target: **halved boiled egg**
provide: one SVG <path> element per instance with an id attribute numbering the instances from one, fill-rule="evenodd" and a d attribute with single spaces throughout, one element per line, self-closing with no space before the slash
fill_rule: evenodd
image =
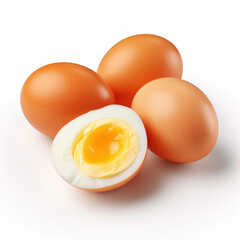
<path id="1" fill-rule="evenodd" d="M 130 108 L 118 105 L 110 105 L 106 107 L 86 113 L 71 121 L 60 130 L 54 139 L 52 147 L 53 162 L 56 170 L 60 176 L 73 186 L 86 190 L 98 192 L 111 190 L 121 186 L 131 180 L 137 173 L 140 169 L 144 161 L 147 150 L 147 138 L 144 126 L 139 116 Z"/>

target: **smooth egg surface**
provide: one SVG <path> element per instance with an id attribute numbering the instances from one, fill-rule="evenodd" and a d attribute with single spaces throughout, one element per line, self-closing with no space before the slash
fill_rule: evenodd
<path id="1" fill-rule="evenodd" d="M 175 46 L 169 41 L 157 35 L 145 34 L 141 34 L 126 38 L 119 42 L 110 49 L 103 58 L 100 63 L 97 72 L 110 86 L 113 91 L 116 98 L 116 103 L 130 107 L 134 96 L 139 89 L 145 84 L 150 81 L 162 77 L 176 77 L 181 78 L 183 69 L 183 65 L 181 55 Z"/>
<path id="2" fill-rule="evenodd" d="M 180 163 L 190 162 L 198 160 L 206 156 L 213 148 L 216 143 L 218 134 L 218 121 L 216 113 L 211 103 L 204 93 L 198 88 L 189 82 L 176 78 L 161 78 L 150 82 L 145 85 L 138 91 L 133 100 L 132 105 L 132 109 L 136 111 L 141 118 L 145 126 L 147 132 L 149 149 L 159 156 L 167 160 Z"/>
<path id="3" fill-rule="evenodd" d="M 21 96 L 21 106 L 25 116 L 32 126 L 42 133 L 52 138 L 54 138 L 58 131 L 66 124 L 73 119 L 91 110 L 101 108 L 107 105 L 115 103 L 115 98 L 111 89 L 101 78 L 98 74 L 91 70 L 78 64 L 70 63 L 54 63 L 42 67 L 38 69 L 30 75 L 22 87 Z"/>

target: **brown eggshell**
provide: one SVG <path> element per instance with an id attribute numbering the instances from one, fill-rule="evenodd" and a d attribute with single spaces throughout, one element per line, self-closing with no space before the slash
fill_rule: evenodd
<path id="1" fill-rule="evenodd" d="M 149 148 L 152 152 L 165 159 L 175 162 L 182 163 L 196 161 L 206 156 L 213 148 L 217 140 L 218 132 L 218 121 L 216 113 L 211 103 L 204 93 L 198 88 L 189 82 L 176 78 L 161 78 L 150 82 L 145 85 L 138 91 L 133 100 L 132 105 L 132 109 L 136 111 L 141 118 L 145 126 L 147 132 Z"/>
<path id="2" fill-rule="evenodd" d="M 116 98 L 116 103 L 130 107 L 134 96 L 141 87 L 148 82 L 157 78 L 164 77 L 176 77 L 181 78 L 183 69 L 183 65 L 181 55 L 175 46 L 168 40 L 159 36 L 148 34 L 141 34 L 126 38 L 119 42 L 110 49 L 103 58 L 100 63 L 97 72 L 110 86 L 113 91 Z"/>
<path id="3" fill-rule="evenodd" d="M 30 75 L 24 84 L 21 93 L 21 106 L 25 116 L 32 126 L 42 133 L 52 138 L 56 135 L 59 130 L 66 124 L 73 119 L 89 111 L 103 107 L 115 103 L 115 99 L 112 91 L 109 86 L 105 83 L 97 73 L 83 66 L 72 63 L 54 63 L 42 67 L 38 69 Z"/>

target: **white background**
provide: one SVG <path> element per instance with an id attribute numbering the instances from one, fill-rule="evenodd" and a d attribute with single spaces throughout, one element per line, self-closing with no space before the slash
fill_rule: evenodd
<path id="1" fill-rule="evenodd" d="M 182 0 L 146 1 L 79 1 L 13 1 L 7 0 L 0 3 L 0 174 L 0 239 L 49 239 L 53 240 L 72 239 L 138 239 L 190 240 L 240 239 L 240 126 L 240 96 L 239 91 L 240 83 L 240 41 L 239 30 L 240 18 L 238 0 L 218 1 L 211 0 L 193 1 Z M 19 99 L 22 85 L 31 72 L 46 64 L 59 61 L 75 62 L 96 70 L 101 58 L 110 47 L 123 38 L 137 33 L 151 33 L 165 37 L 174 43 L 182 55 L 184 66 L 183 79 L 190 81 L 203 90 L 212 102 L 218 115 L 220 126 L 219 138 L 216 146 L 210 155 L 196 163 L 181 165 L 167 162 L 149 153 L 141 172 L 135 179 L 125 186 L 117 190 L 105 193 L 91 193 L 78 190 L 64 182 L 56 173 L 51 162 L 51 141 L 32 128 L 25 119 L 21 111 Z"/>

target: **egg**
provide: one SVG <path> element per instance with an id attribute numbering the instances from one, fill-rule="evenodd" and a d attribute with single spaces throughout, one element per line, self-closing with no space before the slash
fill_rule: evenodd
<path id="1" fill-rule="evenodd" d="M 136 93 L 132 103 L 132 109 L 136 111 L 141 118 L 146 128 L 148 139 L 149 149 L 162 158 L 171 161 L 179 163 L 192 162 L 200 159 L 206 156 L 213 148 L 217 140 L 218 132 L 218 121 L 216 113 L 211 103 L 204 93 L 198 88 L 189 82 L 176 78 L 163 78 L 161 79 L 157 79 L 146 84 Z"/>
<path id="2" fill-rule="evenodd" d="M 68 123 L 59 131 L 54 139 L 52 146 L 52 153 L 53 163 L 58 174 L 66 181 L 70 184 L 78 188 L 90 191 L 99 192 L 111 190 L 121 186 L 131 180 L 137 173 L 140 169 L 144 161 L 147 150 L 147 138 L 144 126 L 138 115 L 130 108 L 118 105 L 110 105 L 103 108 L 89 112 L 78 117 Z"/>
<path id="3" fill-rule="evenodd" d="M 22 87 L 21 96 L 21 106 L 25 116 L 32 126 L 42 133 L 52 138 L 56 135 L 59 130 L 66 124 L 73 119 L 91 110 L 101 108 L 107 105 L 115 103 L 115 98 L 111 89 L 101 78 L 97 73 L 83 66 L 72 63 L 66 63 L 55 63 L 44 66 L 38 69 L 30 75 Z"/>
<path id="4" fill-rule="evenodd" d="M 113 91 L 116 98 L 116 103 L 130 107 L 134 96 L 136 93 L 143 85 L 152 80 L 163 77 L 174 77 L 181 78 L 183 69 L 183 65 L 181 56 L 178 50 L 171 42 L 166 39 L 156 35 L 146 34 L 141 34 L 126 38 L 114 45 L 105 55 L 101 61 L 97 71 L 102 78 L 109 84 Z"/>

